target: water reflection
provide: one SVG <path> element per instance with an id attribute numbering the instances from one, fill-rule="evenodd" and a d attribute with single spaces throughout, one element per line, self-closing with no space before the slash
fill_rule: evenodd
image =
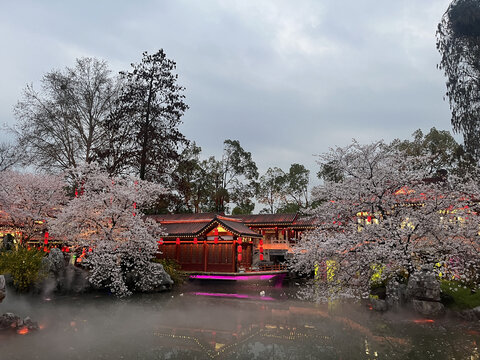
<path id="1" fill-rule="evenodd" d="M 240 284 L 192 281 L 174 293 L 146 295 L 119 301 L 107 296 L 57 297 L 49 301 L 10 294 L 0 306 L 0 312 L 12 311 L 22 316 L 29 315 L 41 325 L 42 330 L 22 336 L 12 333 L 0 334 L 0 359 L 239 359 L 480 359 L 479 352 L 480 330 L 478 324 L 453 321 L 416 318 L 407 313 L 378 314 L 358 305 L 341 306 L 335 304 L 317 306 L 294 299 L 291 288 L 266 287 L 266 283 L 252 284 Z"/>

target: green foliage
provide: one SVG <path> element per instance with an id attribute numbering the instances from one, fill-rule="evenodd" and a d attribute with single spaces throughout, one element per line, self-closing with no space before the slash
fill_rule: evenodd
<path id="1" fill-rule="evenodd" d="M 452 281 L 442 280 L 441 283 L 442 299 L 446 306 L 459 310 L 475 308 L 475 307 L 480 306 L 480 289 L 474 289 L 458 281 Z"/>
<path id="2" fill-rule="evenodd" d="M 478 84 L 480 76 L 480 4 L 479 0 L 453 0 L 438 26 L 437 33 L 437 48 L 442 56 L 439 66 L 445 73 L 447 90 L 452 116 L 451 120 L 454 130 L 463 134 L 466 153 L 478 161 L 480 157 L 480 126 L 479 117 L 480 113 L 479 100 L 480 88 Z"/>
<path id="3" fill-rule="evenodd" d="M 171 278 L 174 282 L 174 284 L 181 284 L 185 281 L 186 277 L 185 273 L 181 271 L 181 267 L 176 260 L 172 259 L 154 259 L 153 261 L 162 265 L 165 271 Z"/>
<path id="4" fill-rule="evenodd" d="M 257 188 L 257 198 L 260 203 L 267 205 L 261 212 L 264 213 L 295 213 L 300 211 L 309 207 L 308 188 L 310 171 L 300 164 L 295 163 L 290 166 L 289 172 L 285 172 L 279 168 L 269 168 L 265 174 L 260 179 L 259 185 Z"/>
<path id="5" fill-rule="evenodd" d="M 317 174 L 318 179 L 322 179 L 325 181 L 333 182 L 337 183 L 342 181 L 344 177 L 344 175 L 340 172 L 339 171 L 337 165 L 334 161 L 328 161 L 330 162 L 320 164 L 320 170 Z"/>
<path id="6" fill-rule="evenodd" d="M 445 175 L 445 171 L 461 173 L 467 164 L 462 145 L 458 144 L 449 131 L 443 130 L 437 130 L 434 126 L 426 135 L 419 129 L 412 134 L 413 140 L 403 140 L 395 139 L 389 146 L 404 153 L 409 156 L 419 157 L 426 156 L 430 161 L 418 165 L 427 169 L 434 176 L 441 176 Z"/>
<path id="7" fill-rule="evenodd" d="M 12 250 L 0 253 L 0 273 L 11 274 L 15 288 L 19 291 L 27 291 L 34 283 L 45 275 L 42 262 L 45 253 L 35 250 L 29 250 L 23 247 L 19 247 L 18 250 Z"/>

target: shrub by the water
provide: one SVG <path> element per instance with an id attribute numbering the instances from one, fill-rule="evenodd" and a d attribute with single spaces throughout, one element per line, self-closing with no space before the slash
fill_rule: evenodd
<path id="1" fill-rule="evenodd" d="M 178 262 L 172 259 L 154 259 L 153 261 L 162 265 L 165 271 L 170 277 L 173 280 L 174 284 L 180 284 L 184 282 L 186 277 L 184 273 L 184 272 L 181 271 L 181 267 L 178 263 Z"/>
<path id="2" fill-rule="evenodd" d="M 442 298 L 442 302 L 448 307 L 459 310 L 470 309 L 480 306 L 480 289 L 478 288 L 474 289 L 469 286 L 465 285 L 458 281 L 452 281 L 442 280 L 441 284 Z"/>
<path id="3" fill-rule="evenodd" d="M 10 274 L 12 278 L 14 287 L 19 291 L 26 291 L 30 289 L 30 287 L 44 275 L 42 260 L 44 253 L 36 250 L 29 250 L 24 247 L 20 247 L 16 250 L 11 250 L 0 253 L 0 273 L 5 274 Z"/>

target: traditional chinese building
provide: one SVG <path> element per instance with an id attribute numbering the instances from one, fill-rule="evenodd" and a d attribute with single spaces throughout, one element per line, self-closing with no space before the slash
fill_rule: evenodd
<path id="1" fill-rule="evenodd" d="M 302 219 L 296 214 L 280 214 L 229 216 L 208 213 L 204 214 L 179 214 L 153 215 L 149 217 L 162 224 L 167 234 L 159 240 L 160 258 L 175 259 L 181 266 L 183 271 L 204 272 L 229 272 L 269 270 L 279 270 L 285 268 L 282 264 L 303 231 L 314 228 L 313 219 Z"/>

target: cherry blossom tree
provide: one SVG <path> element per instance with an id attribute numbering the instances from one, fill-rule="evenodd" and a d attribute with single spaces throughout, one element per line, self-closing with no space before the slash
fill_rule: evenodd
<path id="1" fill-rule="evenodd" d="M 67 204 L 50 225 L 51 232 L 55 235 L 65 238 L 67 242 L 73 245 L 82 260 L 82 264 L 89 270 L 89 282 L 99 288 L 107 288 L 114 294 L 121 297 L 129 295 L 134 291 L 150 291 L 172 282 L 161 265 L 152 262 L 158 249 L 157 241 L 163 232 L 158 224 L 148 219 L 143 218 L 141 211 L 154 202 L 158 195 L 165 191 L 160 185 L 132 178 L 111 178 L 93 164 L 73 171 L 73 177 L 80 188 L 76 190 L 77 196 Z"/>
<path id="2" fill-rule="evenodd" d="M 368 296 L 373 282 L 406 279 L 421 268 L 435 271 L 443 276 L 454 276 L 478 283 L 479 266 L 478 253 L 480 248 L 477 206 L 475 201 L 480 195 L 477 182 L 448 176 L 433 178 L 428 173 L 428 158 L 421 156 L 413 157 L 387 146 L 381 141 L 368 145 L 361 145 L 355 141 L 348 146 L 335 148 L 320 156 L 320 164 L 328 164 L 338 176 L 330 177 L 312 191 L 314 200 L 323 201 L 316 211 L 319 226 L 313 231 L 306 234 L 296 248 L 291 267 L 298 272 L 314 274 L 313 285 L 307 289 L 306 294 L 318 300 L 334 296 L 341 296 L 361 298 Z"/>
<path id="3" fill-rule="evenodd" d="M 33 236 L 44 228 L 42 224 L 54 215 L 67 201 L 64 189 L 65 185 L 63 178 L 57 175 L 22 173 L 11 171 L 2 171 L 0 174 L 0 209 L 5 222 L 22 229 L 23 238 L 26 242 Z"/>

